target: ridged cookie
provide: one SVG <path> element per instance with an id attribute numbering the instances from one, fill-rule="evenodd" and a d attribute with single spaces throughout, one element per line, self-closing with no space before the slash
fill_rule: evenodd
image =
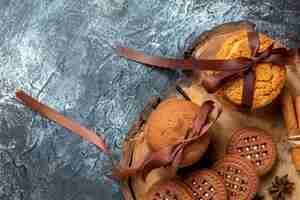
<path id="1" fill-rule="evenodd" d="M 245 158 L 249 159 L 256 167 L 257 172 L 259 176 L 263 176 L 271 170 L 276 160 L 277 154 L 276 150 L 276 146 L 271 136 L 265 131 L 261 129 L 252 127 L 247 127 L 249 128 L 244 128 L 236 130 L 232 136 L 227 147 L 227 152 L 231 154 L 236 153 Z"/>
<path id="2" fill-rule="evenodd" d="M 227 191 L 229 200 L 252 200 L 256 193 L 258 189 L 259 181 L 254 165 L 248 160 L 237 155 L 226 155 L 223 159 L 218 161 L 214 164 L 213 169 L 218 172 L 219 175 L 223 177 Z"/>
<path id="3" fill-rule="evenodd" d="M 191 173 L 185 177 L 184 178 L 184 183 L 190 187 L 193 192 L 193 198 L 199 200 L 197 199 L 207 200 L 205 199 L 214 200 L 227 200 L 227 193 L 226 189 L 225 184 L 222 177 L 218 175 L 216 171 L 210 170 L 199 170 Z"/>
<path id="4" fill-rule="evenodd" d="M 256 77 L 254 94 L 253 103 L 252 109 L 260 108 L 269 104 L 279 95 L 285 83 L 286 79 L 286 71 L 284 67 L 281 67 L 267 63 L 261 63 L 256 66 Z M 225 39 L 218 52 L 215 59 L 227 59 L 241 57 L 250 57 L 251 53 L 249 46 L 248 37 L 246 31 L 239 31 L 234 34 L 230 35 L 227 39 Z M 244 85 L 243 86 L 244 80 L 243 78 L 239 78 L 226 83 L 219 92 L 227 99 L 231 102 L 237 105 L 242 105 L 242 97 Z M 269 37 L 259 32 L 260 47 L 259 52 L 263 51 L 273 43 L 275 44 L 275 48 L 280 47 L 279 43 L 275 41 Z M 199 46 L 198 50 L 197 47 L 193 54 L 196 59 L 199 54 L 197 54 L 197 50 L 201 51 Z"/>

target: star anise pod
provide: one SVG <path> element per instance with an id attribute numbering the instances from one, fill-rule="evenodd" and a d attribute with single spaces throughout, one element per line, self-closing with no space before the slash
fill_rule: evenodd
<path id="1" fill-rule="evenodd" d="M 286 196 L 291 194 L 294 189 L 294 183 L 289 181 L 288 176 L 289 175 L 284 175 L 286 176 L 280 177 L 276 176 L 268 190 L 271 195 L 273 200 L 286 200 Z"/>

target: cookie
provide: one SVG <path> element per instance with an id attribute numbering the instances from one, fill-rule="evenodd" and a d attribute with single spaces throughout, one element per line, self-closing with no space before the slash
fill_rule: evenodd
<path id="1" fill-rule="evenodd" d="M 146 139 L 151 149 L 158 151 L 163 148 L 167 146 L 175 144 L 187 137 L 192 127 L 195 118 L 200 108 L 198 105 L 189 101 L 180 99 L 173 98 L 164 101 L 151 113 L 146 124 L 145 129 Z M 181 167 L 188 166 L 195 163 L 200 159 L 207 149 L 209 144 L 210 140 L 209 134 L 206 134 L 198 140 L 188 145 L 184 150 L 183 155 L 183 159 L 180 164 Z"/>
<path id="2" fill-rule="evenodd" d="M 223 181 L 222 177 L 218 175 L 215 171 L 211 170 L 198 170 L 200 171 L 195 171 L 189 174 L 188 176 L 184 177 L 184 183 L 190 187 L 193 192 L 193 195 L 194 199 L 201 200 L 227 200 L 227 193 L 224 181 Z"/>
<path id="3" fill-rule="evenodd" d="M 271 136 L 263 130 L 258 128 L 249 128 L 245 128 L 236 130 L 232 136 L 227 147 L 227 153 L 236 153 L 245 158 L 249 159 L 256 167 L 257 172 L 259 176 L 265 175 L 266 173 L 270 171 L 274 164 L 276 160 L 276 156 L 277 154 L 276 150 L 276 146 Z"/>
<path id="4" fill-rule="evenodd" d="M 252 109 L 256 109 L 267 105 L 271 103 L 280 93 L 285 83 L 286 79 L 286 71 L 284 67 L 280 67 L 269 63 L 261 63 L 256 66 L 256 76 L 254 93 L 253 104 Z M 217 54 L 215 59 L 228 59 L 240 57 L 251 57 L 251 51 L 249 46 L 247 32 L 245 31 L 240 31 L 231 35 L 225 40 Z M 231 102 L 237 105 L 242 105 L 242 97 L 244 86 L 244 78 L 239 78 L 233 80 L 226 83 L 219 93 L 223 95 L 227 99 Z M 263 51 L 273 43 L 275 43 L 275 49 L 281 46 L 269 37 L 259 32 L 260 47 L 259 52 Z M 196 51 L 193 55 L 199 56 Z"/>
<path id="5" fill-rule="evenodd" d="M 146 195 L 146 200 L 195 200 L 193 199 L 191 190 L 185 185 L 181 182 L 177 180 L 169 180 L 165 181 L 162 181 L 157 183 L 152 186 Z"/>
<path id="6" fill-rule="evenodd" d="M 218 161 L 214 164 L 213 168 L 219 175 L 223 177 L 227 191 L 228 197 L 229 200 L 251 200 L 255 195 L 257 191 L 259 183 L 259 179 L 256 172 L 255 168 L 252 163 L 248 160 L 243 158 L 238 155 L 228 155 L 222 159 Z"/>

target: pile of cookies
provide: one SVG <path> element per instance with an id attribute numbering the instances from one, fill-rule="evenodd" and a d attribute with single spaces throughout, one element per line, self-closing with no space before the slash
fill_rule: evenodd
<path id="1" fill-rule="evenodd" d="M 264 107 L 271 103 L 277 98 L 285 84 L 286 80 L 286 69 L 270 63 L 258 63 L 255 68 L 256 77 L 255 82 L 255 87 L 253 95 L 253 104 L 252 109 L 256 109 Z M 222 44 L 214 56 L 217 59 L 231 59 L 241 57 L 251 57 L 251 53 L 248 40 L 247 31 L 242 30 L 231 33 L 224 34 L 223 42 L 217 41 L 219 36 L 212 36 L 210 41 L 206 42 L 209 44 L 204 45 L 203 42 L 198 44 L 192 52 L 192 56 L 196 59 L 201 59 L 204 51 L 208 51 L 213 45 L 217 46 L 218 43 L 222 43 Z M 223 85 L 222 89 L 218 90 L 218 96 L 224 97 L 227 100 L 235 105 L 241 106 L 244 84 L 243 78 L 239 78 L 230 81 Z M 282 45 L 277 41 L 262 33 L 258 33 L 260 44 L 259 52 L 260 52 L 268 48 L 272 44 L 276 45 L 273 47 L 278 48 Z M 200 83 L 201 76 L 197 78 Z M 210 71 L 206 73 L 216 73 L 211 71 Z"/>
<path id="2" fill-rule="evenodd" d="M 256 128 L 243 128 L 235 131 L 229 141 L 227 148 L 227 154 L 220 160 L 216 162 L 208 169 L 201 169 L 190 171 L 183 176 L 177 176 L 172 178 L 161 180 L 152 185 L 145 196 L 145 200 L 246 200 L 250 200 L 255 196 L 259 186 L 259 177 L 263 176 L 270 171 L 276 160 L 276 146 L 273 141 L 271 136 L 264 130 Z M 190 101 L 172 98 L 162 102 L 150 115 L 145 126 L 145 137 L 149 144 L 150 148 L 159 149 L 165 146 L 174 144 L 179 140 L 186 137 L 187 131 L 192 125 L 193 119 L 199 106 Z M 184 157 L 180 167 L 184 167 L 189 166 L 199 161 L 207 149 L 211 140 L 210 134 L 206 134 L 204 137 L 187 147 L 184 151 Z"/>
<path id="3" fill-rule="evenodd" d="M 193 122 L 196 116 L 199 109 L 198 105 L 190 101 L 174 98 L 170 98 L 160 103 L 158 106 L 150 115 L 145 126 L 144 133 L 145 131 L 145 138 L 150 148 L 155 151 L 158 151 L 163 148 L 175 144 L 183 139 L 188 137 L 189 130 L 193 126 Z M 184 150 L 183 154 L 183 158 L 180 164 L 181 167 L 189 166 L 199 161 L 208 148 L 210 142 L 210 138 L 209 134 L 205 134 L 202 138 L 187 146 Z"/>

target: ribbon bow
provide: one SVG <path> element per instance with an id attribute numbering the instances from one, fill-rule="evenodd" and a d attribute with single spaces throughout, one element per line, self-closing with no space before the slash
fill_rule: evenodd
<path id="1" fill-rule="evenodd" d="M 203 81 L 202 83 L 204 87 L 207 91 L 211 93 L 215 92 L 226 82 L 230 80 L 234 79 L 238 77 L 244 77 L 244 88 L 243 92 L 242 101 L 243 105 L 247 107 L 252 107 L 253 97 L 255 85 L 255 81 L 256 65 L 263 62 L 270 57 L 274 44 L 271 44 L 267 49 L 260 53 L 258 52 L 260 47 L 259 38 L 258 34 L 255 32 L 248 32 L 248 36 L 249 44 L 251 52 L 251 58 L 241 57 L 237 59 L 231 59 L 236 62 L 240 61 L 240 63 L 231 64 L 231 67 L 221 67 L 225 66 L 225 62 L 221 63 L 219 70 L 223 72 L 205 77 L 203 77 Z"/>
<path id="2" fill-rule="evenodd" d="M 270 45 L 267 49 L 261 52 L 258 52 L 260 46 L 258 33 L 254 31 L 248 31 L 248 37 L 251 54 L 251 58 L 242 57 L 224 60 L 220 59 L 197 59 L 192 58 L 182 59 L 177 59 L 165 58 L 157 56 L 149 56 L 137 51 L 122 47 L 116 49 L 116 51 L 119 55 L 141 63 L 162 68 L 173 69 L 198 70 L 203 71 L 211 70 L 219 73 L 217 73 L 205 76 L 202 83 L 203 86 L 210 94 L 220 89 L 223 84 L 229 81 L 240 77 L 244 77 L 244 87 L 242 99 L 242 104 L 248 107 L 252 107 L 255 84 L 255 73 L 256 65 L 260 63 L 270 63 L 281 67 L 285 67 L 285 65 L 294 65 L 299 58 L 298 57 L 300 49 L 273 48 L 274 44 Z"/>
<path id="3" fill-rule="evenodd" d="M 133 164 L 127 163 L 127 161 L 121 160 L 118 166 L 115 167 L 113 171 L 113 177 L 117 179 L 121 179 L 132 176 L 142 171 L 146 174 L 150 170 L 164 166 L 171 165 L 176 169 L 181 162 L 183 157 L 183 152 L 186 146 L 197 140 L 203 136 L 214 123 L 218 118 L 221 113 L 221 109 L 214 101 L 208 100 L 202 104 L 195 119 L 194 118 L 193 126 L 191 132 L 188 137 L 182 140 L 175 144 L 165 147 L 158 151 L 154 152 L 149 152 L 144 158 Z M 130 149 L 126 149 L 125 153 L 130 154 Z M 216 115 L 212 118 L 211 115 L 214 110 Z M 128 156 L 123 156 L 123 158 L 130 160 L 132 158 L 125 158 Z"/>

